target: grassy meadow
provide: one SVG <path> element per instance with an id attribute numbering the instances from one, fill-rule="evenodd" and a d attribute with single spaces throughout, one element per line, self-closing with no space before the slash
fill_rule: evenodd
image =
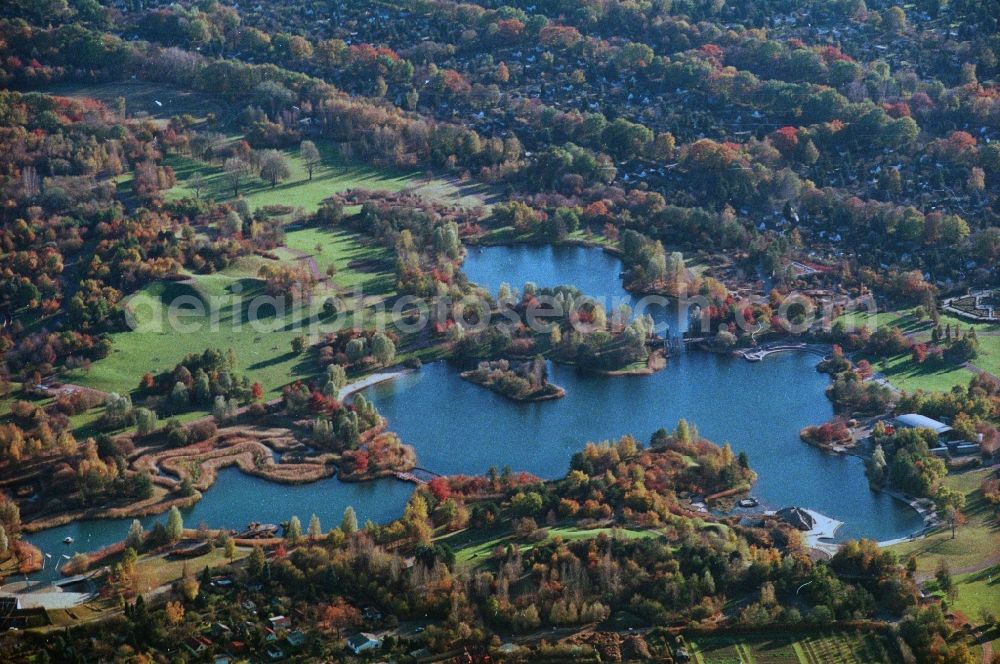
<path id="1" fill-rule="evenodd" d="M 479 532 L 470 535 L 470 531 L 461 531 L 443 536 L 439 541 L 455 548 L 457 564 L 474 568 L 487 563 L 496 547 L 515 543 L 519 544 L 524 553 L 540 543 L 527 543 L 514 537 L 509 528 L 505 528 L 484 540 Z M 549 534 L 541 543 L 548 542 L 557 537 L 565 541 L 572 541 L 595 538 L 603 534 L 609 537 L 619 537 L 627 539 L 651 538 L 661 536 L 657 530 L 646 530 L 604 527 L 587 529 L 574 525 L 561 525 L 545 528 Z"/>
<path id="2" fill-rule="evenodd" d="M 313 212 L 323 200 L 336 193 L 350 189 L 380 190 L 397 192 L 405 190 L 446 204 L 473 207 L 483 205 L 485 188 L 474 186 L 463 186 L 454 181 L 437 178 L 418 171 L 406 172 L 394 169 L 371 167 L 344 159 L 333 146 L 326 142 L 316 140 L 322 159 L 322 164 L 315 168 L 311 181 L 296 147 L 284 150 L 289 162 L 291 177 L 273 186 L 254 175 L 245 177 L 239 187 L 239 193 L 253 209 L 275 205 L 288 206 Z M 224 172 L 221 164 L 208 163 L 181 155 L 171 155 L 164 160 L 164 164 L 173 168 L 177 177 L 177 185 L 165 194 L 168 201 L 195 196 L 196 192 L 189 185 L 189 178 L 196 172 L 201 174 L 203 183 L 202 196 L 219 201 L 235 199 L 237 194 Z"/>
<path id="3" fill-rule="evenodd" d="M 337 295 L 339 310 L 347 312 L 332 318 L 318 315 L 319 326 L 302 330 L 294 315 L 266 307 L 259 310 L 260 325 L 246 324 L 246 302 L 263 293 L 263 281 L 258 278 L 260 268 L 273 260 L 255 256 L 242 257 L 222 273 L 190 276 L 186 281 L 150 283 L 129 297 L 128 304 L 135 326 L 131 331 L 112 333 L 113 349 L 110 356 L 94 363 L 89 370 L 67 371 L 66 381 L 106 391 L 131 392 L 144 372 L 169 370 L 187 354 L 209 348 L 234 349 L 242 371 L 263 385 L 269 397 L 278 396 L 283 385 L 311 374 L 315 368 L 307 356 L 291 352 L 291 339 L 304 333 L 332 331 L 338 325 L 372 325 L 381 314 L 370 306 L 394 294 L 394 253 L 348 230 L 290 226 L 286 232 L 286 245 L 273 252 L 280 263 L 307 267 L 320 281 L 315 288 L 311 313 L 320 314 L 322 301 Z M 419 173 L 370 167 L 344 160 L 330 144 L 317 141 L 323 159 L 310 178 L 296 147 L 286 150 L 292 176 L 273 187 L 256 176 L 245 177 L 239 192 L 253 210 L 277 205 L 309 214 L 327 197 L 350 188 L 411 192 L 449 204 L 476 207 L 484 204 L 483 189 Z M 166 117 L 185 112 L 199 118 L 218 112 L 197 95 L 143 84 L 68 86 L 58 94 L 96 97 L 113 106 L 117 98 L 124 95 L 129 113 L 149 113 L 151 117 Z M 220 201 L 233 200 L 235 194 L 220 165 L 172 154 L 164 160 L 177 174 L 177 185 L 164 194 L 169 201 L 196 195 L 188 180 L 196 171 L 204 178 L 200 196 Z M 125 176 L 118 181 L 120 196 L 131 198 L 131 177 Z M 181 295 L 189 304 L 170 307 Z M 359 303 L 354 293 L 363 293 L 365 299 Z M 245 304 L 234 303 L 238 295 Z M 221 307 L 206 306 L 221 301 Z"/>
<path id="4" fill-rule="evenodd" d="M 1000 528 L 994 515 L 995 509 L 985 499 L 980 488 L 982 481 L 992 472 L 989 468 L 948 475 L 944 481 L 949 488 L 963 492 L 967 498 L 964 512 L 968 522 L 958 528 L 953 540 L 950 527 L 941 527 L 926 537 L 915 541 L 901 543 L 888 548 L 902 558 L 915 554 L 919 573 L 924 576 L 932 576 L 939 561 L 944 560 L 955 575 L 962 570 L 978 569 L 984 565 L 984 557 L 997 554 L 1000 550 Z"/>
<path id="5" fill-rule="evenodd" d="M 105 391 L 129 392 L 136 388 L 143 373 L 171 370 L 185 355 L 208 348 L 233 349 L 238 361 L 238 370 L 261 384 L 269 396 L 279 396 L 281 387 L 297 378 L 310 375 L 316 369 L 307 354 L 294 354 L 291 349 L 292 338 L 310 332 L 310 325 L 292 311 L 280 312 L 263 300 L 259 306 L 254 303 L 255 297 L 264 295 L 263 282 L 236 266 L 217 274 L 196 276 L 184 282 L 155 282 L 144 287 L 130 298 L 128 303 L 135 329 L 111 334 L 113 348 L 109 356 L 93 364 L 89 371 L 76 370 L 67 372 L 66 381 Z M 333 318 L 323 316 L 320 307 L 324 298 L 335 293 L 320 283 L 315 292 L 309 314 L 316 314 L 316 332 L 332 331 L 336 324 L 352 325 L 356 322 L 350 308 Z M 257 322 L 248 322 L 252 313 Z"/>
<path id="6" fill-rule="evenodd" d="M 915 364 L 908 353 L 883 360 L 873 361 L 873 366 L 900 390 L 948 391 L 956 385 L 966 386 L 974 375 L 973 371 L 963 365 L 947 364 L 941 367 L 932 368 Z M 904 334 L 918 342 L 930 342 L 933 326 L 930 319 L 918 319 L 913 313 L 913 308 L 873 313 L 849 312 L 842 317 L 846 324 L 856 327 L 866 326 L 873 330 L 883 327 L 899 327 Z M 964 334 L 971 329 L 976 329 L 980 346 L 979 355 L 971 364 L 995 375 L 1000 374 L 1000 324 L 972 323 L 948 314 L 942 314 L 940 318 L 941 327 L 951 325 L 953 330 L 960 329 Z"/>
<path id="7" fill-rule="evenodd" d="M 49 94 L 78 99 L 96 99 L 111 109 L 116 108 L 118 98 L 124 98 L 126 103 L 126 112 L 128 116 L 138 118 L 150 118 L 160 123 L 164 123 L 174 116 L 190 115 L 201 122 L 211 115 L 224 124 L 230 119 L 225 107 L 208 96 L 201 93 L 161 84 L 133 80 L 125 82 L 83 83 L 73 83 L 61 84 L 46 87 L 44 91 Z"/>
<path id="8" fill-rule="evenodd" d="M 878 664 L 891 661 L 885 641 L 879 635 L 835 632 L 794 633 L 765 632 L 757 634 L 733 635 L 693 636 L 688 639 L 693 661 L 699 664 Z"/>
<path id="9" fill-rule="evenodd" d="M 330 279 L 338 289 L 349 291 L 361 290 L 366 295 L 387 295 L 395 288 L 395 257 L 389 249 L 369 243 L 365 244 L 362 238 L 348 231 L 335 228 L 308 227 L 287 231 L 285 238 L 286 247 L 276 250 L 275 254 L 284 260 L 291 261 L 314 260 L 321 274 L 326 275 L 327 268 L 332 265 L 336 270 Z"/>
<path id="10" fill-rule="evenodd" d="M 1000 614 L 1000 564 L 975 572 L 958 575 L 954 578 L 958 593 L 956 599 L 949 604 L 954 608 L 960 611 L 975 623 L 979 622 L 980 615 L 985 612 L 996 615 Z"/>

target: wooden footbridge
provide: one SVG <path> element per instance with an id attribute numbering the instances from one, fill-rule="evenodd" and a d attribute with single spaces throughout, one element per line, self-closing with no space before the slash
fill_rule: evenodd
<path id="1" fill-rule="evenodd" d="M 420 467 L 416 467 L 408 472 L 398 471 L 393 474 L 397 479 L 421 485 L 427 484 L 432 478 L 442 476 L 441 474 Z"/>

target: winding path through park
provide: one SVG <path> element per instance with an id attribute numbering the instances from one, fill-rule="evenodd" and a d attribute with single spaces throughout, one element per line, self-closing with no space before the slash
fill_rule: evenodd
<path id="1" fill-rule="evenodd" d="M 990 372 L 975 365 L 970 362 L 966 362 L 963 366 L 974 373 L 986 376 L 993 379 L 995 381 L 1000 382 L 1000 376 L 995 375 Z"/>
<path id="2" fill-rule="evenodd" d="M 335 288 L 331 279 L 321 271 L 313 255 L 303 251 L 286 246 L 284 249 L 294 255 L 296 261 L 301 261 L 306 265 L 314 279 L 318 282 L 327 285 L 328 287 Z"/>

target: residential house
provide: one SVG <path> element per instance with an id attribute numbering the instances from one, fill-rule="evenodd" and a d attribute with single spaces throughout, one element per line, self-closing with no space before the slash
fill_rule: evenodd
<path id="1" fill-rule="evenodd" d="M 380 649 L 383 641 L 372 634 L 368 633 L 359 633 L 349 638 L 347 642 L 348 648 L 355 654 L 360 654 L 366 651 Z"/>
<path id="2" fill-rule="evenodd" d="M 200 636 L 192 636 L 185 641 L 184 646 L 192 655 L 200 655 L 208 651 L 214 644 L 210 639 Z"/>
<path id="3" fill-rule="evenodd" d="M 275 630 L 282 629 L 289 629 L 291 626 L 291 619 L 283 615 L 276 616 L 271 616 L 268 620 L 271 628 Z"/>

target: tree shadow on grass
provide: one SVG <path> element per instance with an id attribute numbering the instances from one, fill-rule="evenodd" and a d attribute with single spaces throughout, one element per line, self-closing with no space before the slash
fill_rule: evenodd
<path id="1" fill-rule="evenodd" d="M 204 304 L 207 304 L 205 295 L 196 283 L 172 281 L 165 281 L 158 296 L 161 303 L 166 307 L 168 307 L 181 298 L 194 298 Z"/>
<path id="2" fill-rule="evenodd" d="M 267 368 L 286 362 L 297 355 L 292 351 L 288 351 L 288 352 L 254 363 L 248 366 L 248 370 L 258 370 Z"/>
<path id="3" fill-rule="evenodd" d="M 992 566 L 971 574 L 966 578 L 965 583 L 987 581 L 987 585 L 991 587 L 1000 585 L 1000 565 L 994 565 Z"/>
<path id="4" fill-rule="evenodd" d="M 933 328 L 933 323 L 928 320 L 919 320 L 910 315 L 908 315 L 898 320 L 896 324 L 904 333 L 910 333 L 910 334 L 923 331 L 931 331 Z"/>
<path id="5" fill-rule="evenodd" d="M 396 284 L 395 276 L 391 274 L 383 274 L 362 280 L 358 284 L 363 287 L 366 295 L 387 295 L 394 292 Z"/>

